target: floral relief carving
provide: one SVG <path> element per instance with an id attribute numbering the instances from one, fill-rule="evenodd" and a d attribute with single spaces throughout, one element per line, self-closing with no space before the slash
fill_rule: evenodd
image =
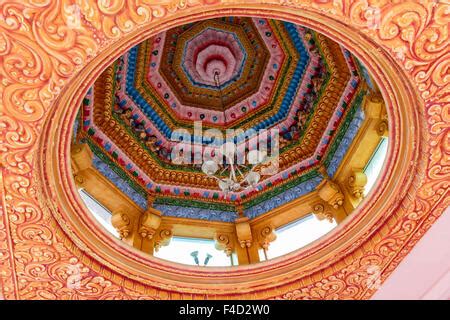
<path id="1" fill-rule="evenodd" d="M 161 289 L 127 279 L 131 283 L 138 283 L 134 290 L 115 279 L 115 271 L 101 265 L 92 257 L 83 251 L 62 232 L 57 220 L 45 204 L 58 201 L 55 194 L 41 194 L 42 187 L 46 182 L 37 178 L 38 167 L 46 164 L 36 162 L 41 139 L 47 134 L 42 130 L 58 96 L 72 78 L 95 57 L 99 55 L 115 41 L 141 27 L 179 13 L 189 15 L 209 6 L 220 12 L 221 5 L 244 4 L 233 0 L 193 0 L 131 1 L 57 0 L 45 2 L 4 0 L 0 5 L 0 209 L 0 295 L 6 299 L 148 299 L 167 298 L 176 290 Z M 423 157 L 416 162 L 419 174 L 413 182 L 413 186 L 395 214 L 389 217 L 391 223 L 380 227 L 388 230 L 378 241 L 362 240 L 354 243 L 355 255 L 351 263 L 334 270 L 330 275 L 303 287 L 300 281 L 287 284 L 283 294 L 271 296 L 270 291 L 253 293 L 252 297 L 288 299 L 358 299 L 370 297 L 377 288 L 370 280 L 373 276 L 372 265 L 380 269 L 379 279 L 384 280 L 450 203 L 448 192 L 450 177 L 450 150 L 449 63 L 450 59 L 448 30 L 449 6 L 445 1 L 406 1 L 328 0 L 256 1 L 250 0 L 243 3 L 259 4 L 270 11 L 280 5 L 291 9 L 294 16 L 300 7 L 308 12 L 322 14 L 360 31 L 372 39 L 384 50 L 401 69 L 420 96 L 423 107 L 423 118 L 420 124 Z M 366 241 L 370 249 L 360 249 Z"/>

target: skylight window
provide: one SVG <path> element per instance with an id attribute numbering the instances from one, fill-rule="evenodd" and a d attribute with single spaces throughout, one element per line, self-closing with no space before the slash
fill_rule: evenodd
<path id="1" fill-rule="evenodd" d="M 381 171 L 384 161 L 386 157 L 388 145 L 388 138 L 383 138 L 380 142 L 368 163 L 365 168 L 364 171 L 367 177 L 367 183 L 364 192 L 364 197 L 368 194 L 374 185 Z"/>
<path id="2" fill-rule="evenodd" d="M 231 261 L 234 257 L 229 257 L 222 251 L 217 250 L 215 247 L 215 241 L 211 239 L 189 238 L 173 236 L 169 244 L 169 245 L 161 247 L 158 251 L 154 253 L 154 256 L 163 259 L 187 265 L 212 266 L 230 266 L 237 263 Z"/>
<path id="3" fill-rule="evenodd" d="M 81 198 L 89 210 L 100 224 L 112 234 L 119 239 L 119 235 L 118 233 L 111 223 L 111 212 L 103 206 L 88 193 L 83 189 L 79 189 L 79 193 Z"/>
<path id="4" fill-rule="evenodd" d="M 275 230 L 276 240 L 270 243 L 269 247 L 265 254 L 263 250 L 260 250 L 260 260 L 262 261 L 278 257 L 286 254 L 305 246 L 306 245 L 321 237 L 333 229 L 337 225 L 334 221 L 331 223 L 327 221 L 320 221 L 311 214 Z"/>

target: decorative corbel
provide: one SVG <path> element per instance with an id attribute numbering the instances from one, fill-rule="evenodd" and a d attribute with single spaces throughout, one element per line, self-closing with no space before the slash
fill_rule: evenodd
<path id="1" fill-rule="evenodd" d="M 74 180 L 77 186 L 79 187 L 83 187 L 83 186 L 85 182 L 85 178 L 81 173 L 78 173 L 74 174 Z"/>
<path id="2" fill-rule="evenodd" d="M 365 102 L 363 106 L 364 113 L 367 118 L 377 119 L 381 119 L 384 107 L 384 101 L 382 96 L 380 92 L 376 91 L 373 91 L 375 92 L 371 92 L 368 96 L 366 96 Z"/>
<path id="3" fill-rule="evenodd" d="M 140 227 L 138 232 L 143 238 L 152 239 L 154 235 L 160 226 L 161 222 L 161 212 L 153 208 L 148 208 L 142 217 Z"/>
<path id="4" fill-rule="evenodd" d="M 263 227 L 257 232 L 260 246 L 265 250 L 268 250 L 269 246 L 269 244 L 275 240 L 276 240 L 276 234 L 274 233 L 274 229 L 272 225 L 267 225 Z"/>
<path id="5" fill-rule="evenodd" d="M 333 214 L 330 209 L 329 211 L 326 204 L 322 202 L 319 202 L 312 205 L 311 208 L 316 218 L 321 221 L 325 219 L 331 223 L 333 222 L 334 218 Z"/>
<path id="6" fill-rule="evenodd" d="M 353 170 L 351 174 L 348 179 L 348 187 L 353 197 L 357 199 L 363 198 L 365 186 L 367 183 L 367 177 L 365 173 L 361 170 Z"/>
<path id="7" fill-rule="evenodd" d="M 85 144 L 73 144 L 71 147 L 72 169 L 73 168 L 73 173 L 77 173 L 86 169 L 90 168 L 92 165 L 93 158 L 93 154 L 88 145 L 84 143 Z"/>
<path id="8" fill-rule="evenodd" d="M 71 165 L 72 171 L 74 175 L 74 179 L 77 186 L 82 187 L 86 180 L 85 181 L 86 177 L 81 173 L 92 166 L 93 154 L 87 144 L 73 144 L 71 147 L 71 160 L 72 158 Z"/>
<path id="9" fill-rule="evenodd" d="M 154 250 L 157 251 L 163 246 L 165 246 L 169 244 L 172 237 L 172 231 L 169 229 L 162 229 L 154 235 L 154 241 L 155 239 L 154 246 Z"/>
<path id="10" fill-rule="evenodd" d="M 323 200 L 330 204 L 334 209 L 338 209 L 339 207 L 343 205 L 344 200 L 344 196 L 339 187 L 335 182 L 329 180 L 324 183 L 321 186 L 318 190 L 319 197 Z"/>
<path id="11" fill-rule="evenodd" d="M 388 120 L 383 117 L 377 124 L 376 126 L 376 130 L 379 136 L 383 137 L 387 137 L 388 135 Z"/>
<path id="12" fill-rule="evenodd" d="M 365 102 L 364 107 L 365 116 L 370 119 L 374 119 L 378 121 L 375 127 L 375 129 L 380 136 L 386 137 L 388 133 L 388 120 L 386 110 L 382 96 L 380 92 L 376 91 L 369 94 L 366 98 Z"/>
<path id="13" fill-rule="evenodd" d="M 125 239 L 126 238 L 132 233 L 133 227 L 132 221 L 129 215 L 128 215 L 123 211 L 119 210 L 119 211 L 113 213 L 111 219 L 111 223 L 115 229 L 116 229 L 119 234 L 121 239 Z"/>
<path id="14" fill-rule="evenodd" d="M 214 238 L 216 242 L 215 246 L 217 250 L 223 250 L 226 254 L 227 256 L 231 256 L 232 253 L 234 249 L 233 242 L 232 240 L 234 235 L 221 233 L 220 234 L 216 234 Z"/>
<path id="15" fill-rule="evenodd" d="M 251 247 L 253 239 L 252 236 L 251 228 L 249 222 L 249 218 L 247 217 L 242 217 L 235 220 L 236 232 L 237 237 L 240 245 L 243 248 L 247 247 L 247 248 Z"/>

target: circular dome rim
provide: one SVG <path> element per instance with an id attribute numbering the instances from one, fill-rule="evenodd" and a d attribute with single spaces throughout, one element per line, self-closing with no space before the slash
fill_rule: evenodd
<path id="1" fill-rule="evenodd" d="M 359 207 L 353 215 L 353 219 L 348 220 L 343 224 L 319 241 L 314 243 L 306 248 L 301 249 L 285 256 L 255 265 L 234 267 L 232 271 L 230 268 L 209 268 L 206 270 L 197 267 L 191 268 L 163 261 L 147 256 L 136 250 L 126 247 L 117 240 L 113 240 L 112 244 L 104 243 L 107 241 L 111 242 L 112 236 L 107 235 L 105 231 L 99 228 L 96 229 L 97 234 L 91 230 L 92 234 L 88 236 L 80 231 L 80 227 L 86 230 L 98 225 L 86 211 L 80 200 L 75 193 L 74 183 L 70 176 L 69 149 L 70 130 L 66 126 L 65 131 L 66 134 L 61 136 L 63 142 L 67 144 L 58 146 L 63 152 L 63 161 L 53 161 L 63 166 L 56 168 L 47 168 L 42 164 L 41 173 L 45 178 L 45 181 L 56 181 L 60 180 L 64 185 L 69 187 L 69 192 L 60 194 L 60 197 L 54 207 L 51 208 L 52 213 L 56 218 L 67 236 L 83 251 L 90 256 L 104 264 L 109 265 L 116 271 L 130 278 L 151 284 L 147 281 L 143 281 L 142 275 L 147 275 L 148 280 L 148 266 L 158 266 L 163 268 L 158 276 L 154 276 L 149 278 L 156 281 L 156 285 L 162 288 L 173 288 L 174 283 L 178 286 L 178 290 L 184 286 L 181 281 L 173 282 L 163 278 L 164 274 L 171 276 L 176 272 L 185 271 L 198 274 L 211 277 L 215 274 L 221 273 L 224 277 L 231 278 L 230 274 L 238 278 L 251 271 L 255 272 L 259 271 L 267 273 L 275 267 L 282 271 L 281 264 L 292 264 L 294 260 L 298 263 L 305 262 L 301 257 L 309 256 L 334 239 L 338 238 L 346 233 L 348 236 L 351 229 L 355 233 L 354 224 L 361 221 L 364 215 L 374 204 L 374 199 L 380 197 L 382 191 L 378 190 L 371 193 L 367 200 Z M 271 18 L 284 19 L 296 23 L 300 23 L 326 35 L 336 41 L 336 34 L 340 33 L 336 29 L 332 32 L 334 37 L 320 29 L 326 24 L 317 22 L 321 20 L 332 20 L 328 18 L 313 16 L 313 12 L 308 12 L 306 15 L 311 14 L 310 18 L 305 17 L 305 13 L 291 14 L 280 11 L 271 10 L 267 9 L 263 10 L 248 11 L 248 9 L 238 8 L 240 9 L 232 12 L 236 15 L 240 13 L 243 15 L 262 16 Z M 118 52 L 122 52 L 123 49 L 131 47 L 131 43 L 138 43 L 149 36 L 143 36 L 143 29 L 141 29 L 141 34 L 128 35 L 108 49 L 122 47 Z M 118 250 L 117 252 L 121 257 L 113 263 L 105 258 L 104 252 L 95 251 L 101 244 L 111 249 Z M 389 147 L 387 164 L 388 162 L 389 166 L 385 165 L 381 176 L 385 176 L 393 171 L 392 165 L 393 146 L 399 143 L 397 136 L 393 136 L 394 143 Z M 45 147 L 50 142 L 45 140 L 41 146 L 41 160 L 58 159 L 58 153 Z M 189 292 L 199 292 L 208 291 L 209 284 L 189 283 L 191 284 L 182 291 Z M 139 275 L 131 273 L 136 270 L 129 266 L 124 265 L 124 261 L 120 261 L 121 258 L 134 259 L 136 264 L 141 264 L 141 268 Z M 104 60 L 100 61 L 99 57 L 89 64 L 91 67 L 95 62 L 97 70 L 101 70 L 112 62 L 111 55 Z M 60 95 L 58 102 L 60 104 L 64 97 L 71 96 L 72 106 L 74 100 L 80 100 L 83 95 L 75 92 L 68 93 L 66 89 L 64 93 Z M 54 125 L 47 123 L 46 127 L 48 134 L 53 135 L 57 134 L 57 129 Z M 73 124 L 75 112 L 73 109 L 71 114 L 59 115 L 65 117 L 65 121 Z M 225 10 L 211 11 L 207 12 L 212 16 L 221 16 L 229 12 Z M 235 282 L 224 286 L 224 292 L 232 292 L 235 285 L 242 282 Z M 46 195 L 56 197 L 49 182 L 46 187 Z M 86 74 L 87 65 L 72 81 L 72 84 L 79 82 L 84 70 Z M 192 15 L 188 18 L 193 20 L 199 18 L 206 18 L 207 14 L 204 11 L 202 14 Z M 264 279 L 265 286 L 270 288 L 273 280 L 273 275 Z M 397 116 L 393 117 L 394 113 L 390 105 L 388 109 L 390 119 L 401 119 Z M 382 90 L 384 95 L 393 98 L 393 92 L 384 88 Z M 85 89 L 94 82 L 96 78 L 91 75 L 91 79 L 85 83 Z M 416 125 L 410 128 L 415 132 L 412 139 L 418 139 L 416 137 L 419 126 Z M 408 155 L 414 161 L 417 157 L 418 147 L 414 152 Z M 378 221 L 371 226 L 374 227 L 388 217 L 378 217 Z M 345 47 L 358 56 L 359 52 L 348 46 L 344 43 Z M 404 91 L 408 91 L 409 82 L 399 84 L 405 86 Z M 69 212 L 56 209 L 61 206 L 70 211 Z M 157 31 L 149 32 L 149 26 L 145 27 L 148 34 L 153 34 Z M 365 64 L 372 71 L 376 66 Z M 164 26 L 164 21 L 160 21 L 157 26 L 161 27 Z M 391 124 L 391 128 L 398 127 L 399 123 Z M 407 179 L 407 185 L 411 184 L 412 179 Z M 105 59 L 106 50 L 100 56 Z M 351 249 L 352 245 L 347 244 L 347 250 Z M 56 189 L 61 189 L 59 185 L 55 183 Z M 86 240 L 94 240 L 91 236 L 95 236 L 95 241 L 91 242 Z M 316 269 L 324 266 L 319 266 L 313 263 Z M 386 194 L 386 184 L 382 187 Z M 414 96 L 405 97 L 414 100 Z M 410 105 L 415 107 L 417 104 L 414 102 Z M 246 290 L 255 290 L 256 286 Z M 258 288 L 265 287 L 259 283 Z M 380 188 L 380 180 L 376 186 Z M 173 19 L 169 24 L 175 24 Z M 417 112 L 411 118 L 417 117 Z M 405 187 L 403 193 L 404 194 L 408 188 Z M 394 200 L 392 195 L 389 200 Z M 77 230 L 74 234 L 73 227 Z M 339 43 L 346 42 L 337 40 Z M 69 228 L 67 222 L 71 224 Z M 212 279 L 217 281 L 217 277 Z M 85 75 L 84 79 L 89 78 Z M 249 284 L 248 280 L 244 283 Z M 68 85 L 65 89 L 70 88 Z M 53 116 L 57 115 L 56 111 Z M 186 23 L 185 19 L 182 23 Z M 133 41 L 129 40 L 133 37 Z M 378 74 L 375 78 L 379 78 Z"/>

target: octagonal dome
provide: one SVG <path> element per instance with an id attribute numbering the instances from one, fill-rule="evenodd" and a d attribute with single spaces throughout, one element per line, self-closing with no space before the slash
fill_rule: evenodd
<path id="1" fill-rule="evenodd" d="M 162 32 L 134 47 L 107 68 L 85 96 L 79 117 L 76 139 L 89 145 L 94 154 L 93 163 L 96 169 L 139 206 L 146 209 L 148 196 L 154 198 L 153 206 L 168 215 L 190 218 L 232 222 L 240 215 L 254 218 L 314 190 L 326 176 L 333 176 L 364 118 L 361 105 L 370 85 L 366 79 L 365 70 L 347 50 L 328 38 L 307 28 L 287 22 L 258 18 L 226 17 L 187 24 Z M 216 130 L 232 142 L 245 154 L 261 143 L 259 133 L 263 130 L 268 130 L 267 144 L 275 143 L 270 131 L 276 130 L 278 155 L 276 171 L 265 175 L 262 166 L 256 166 L 255 171 L 262 174 L 257 186 L 226 194 L 221 191 L 215 179 L 201 172 L 201 162 L 194 161 L 206 153 L 213 155 L 220 143 L 204 134 L 206 130 Z M 193 160 L 188 164 L 175 161 L 173 149 L 182 139 L 173 137 L 182 130 L 184 142 L 192 146 L 183 150 L 183 156 Z M 241 170 L 247 173 L 250 167 L 243 165 Z"/>

